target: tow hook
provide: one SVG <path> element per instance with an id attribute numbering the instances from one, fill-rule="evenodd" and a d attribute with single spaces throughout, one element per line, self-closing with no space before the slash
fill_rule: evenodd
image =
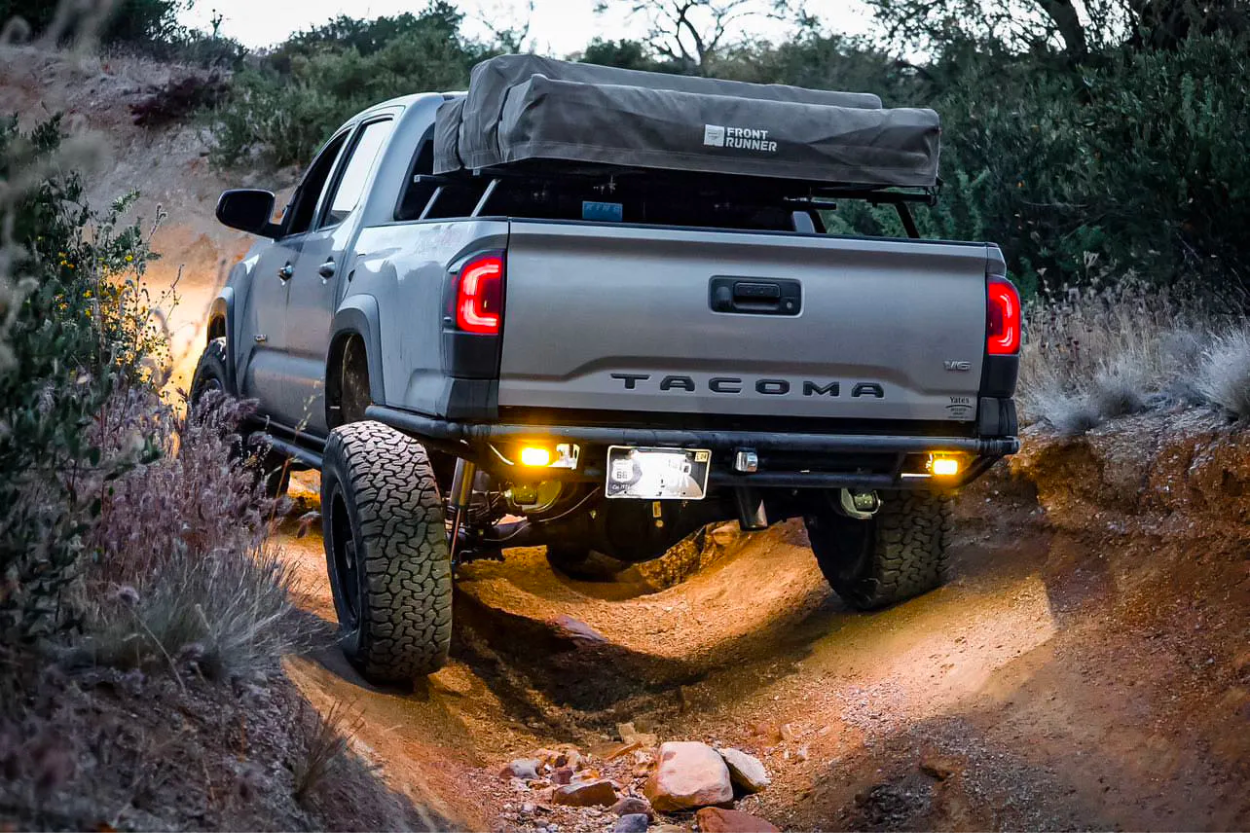
<path id="1" fill-rule="evenodd" d="M 843 488 L 840 494 L 840 509 L 847 517 L 858 520 L 869 520 L 874 516 L 881 506 L 881 500 L 875 491 L 854 491 Z"/>

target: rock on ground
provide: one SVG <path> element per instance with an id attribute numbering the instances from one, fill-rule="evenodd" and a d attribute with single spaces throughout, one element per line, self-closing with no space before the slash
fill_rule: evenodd
<path id="1" fill-rule="evenodd" d="M 623 815 L 619 817 L 613 828 L 613 833 L 645 833 L 649 825 L 649 820 L 647 814 L 638 813 Z"/>
<path id="2" fill-rule="evenodd" d="M 720 754 L 710 746 L 700 742 L 665 742 L 660 748 L 657 769 L 647 782 L 644 791 L 656 811 L 663 813 L 729 803 L 734 798 L 729 770 Z"/>
<path id="3" fill-rule="evenodd" d="M 756 793 L 768 787 L 771 782 L 764 765 L 757 758 L 737 749 L 727 748 L 718 750 L 729 770 L 732 783 L 748 793 Z"/>
<path id="4" fill-rule="evenodd" d="M 710 807 L 704 807 L 696 815 L 699 830 L 703 833 L 779 833 L 779 829 L 764 819 L 739 811 Z"/>
<path id="5" fill-rule="evenodd" d="M 557 804 L 582 807 L 602 806 L 607 807 L 617 803 L 617 795 L 611 782 L 603 780 L 589 782 L 570 784 L 562 786 L 556 788 L 553 794 L 553 801 Z"/>
<path id="6" fill-rule="evenodd" d="M 543 765 L 539 759 L 516 759 L 506 765 L 500 773 L 500 777 L 507 779 L 512 778 L 519 778 L 523 780 L 535 780 L 539 778 L 538 770 Z"/>
<path id="7" fill-rule="evenodd" d="M 645 815 L 650 819 L 653 815 L 653 810 L 650 804 L 646 799 L 634 796 L 626 796 L 611 807 L 611 811 L 620 816 L 636 814 L 641 814 Z"/>

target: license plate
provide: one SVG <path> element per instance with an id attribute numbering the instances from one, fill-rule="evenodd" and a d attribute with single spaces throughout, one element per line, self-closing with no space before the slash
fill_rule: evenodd
<path id="1" fill-rule="evenodd" d="M 705 496 L 710 468 L 711 452 L 703 449 L 683 449 L 610 446 L 607 455 L 606 497 L 651 500 L 677 499 L 688 500 L 700 500 Z"/>

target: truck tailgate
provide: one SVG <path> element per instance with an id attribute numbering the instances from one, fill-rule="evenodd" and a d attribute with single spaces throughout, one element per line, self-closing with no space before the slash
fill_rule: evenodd
<path id="1" fill-rule="evenodd" d="M 499 404 L 503 407 L 857 419 L 973 421 L 985 345 L 987 248 L 983 245 L 748 232 L 513 220 L 509 232 Z M 795 299 L 796 314 L 777 314 L 779 289 L 785 301 Z M 735 311 L 715 311 L 726 304 L 728 291 Z"/>

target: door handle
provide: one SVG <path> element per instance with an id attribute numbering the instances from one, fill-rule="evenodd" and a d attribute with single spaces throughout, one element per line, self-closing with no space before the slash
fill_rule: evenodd
<path id="1" fill-rule="evenodd" d="M 321 264 L 318 270 L 318 274 L 324 279 L 328 279 L 334 276 L 336 269 L 335 262 L 331 259 Z"/>
<path id="2" fill-rule="evenodd" d="M 294 271 L 292 264 L 288 262 L 278 270 L 278 277 L 283 281 L 288 281 L 293 277 Z"/>

